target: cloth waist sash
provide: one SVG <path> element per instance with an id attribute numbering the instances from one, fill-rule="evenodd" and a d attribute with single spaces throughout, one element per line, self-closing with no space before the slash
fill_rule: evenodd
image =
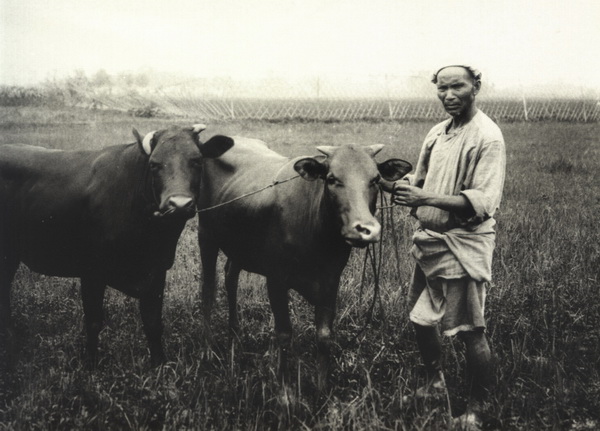
<path id="1" fill-rule="evenodd" d="M 413 246 L 410 251 L 428 279 L 437 278 L 453 279 L 468 277 L 480 282 L 491 281 L 491 268 L 493 252 L 495 245 L 495 220 L 490 219 L 470 228 L 458 227 L 442 233 L 420 228 L 413 234 Z"/>

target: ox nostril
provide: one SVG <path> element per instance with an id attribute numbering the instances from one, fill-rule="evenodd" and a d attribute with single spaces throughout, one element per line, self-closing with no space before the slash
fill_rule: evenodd
<path id="1" fill-rule="evenodd" d="M 380 233 L 380 228 L 379 224 L 357 223 L 354 226 L 355 232 L 359 234 L 362 239 L 368 241 L 377 241 L 379 237 Z"/>
<path id="2" fill-rule="evenodd" d="M 359 224 L 355 228 L 358 232 L 365 235 L 369 235 L 371 234 L 371 230 L 367 227 L 363 226 Z"/>
<path id="3" fill-rule="evenodd" d="M 179 196 L 172 196 L 171 198 L 170 196 L 168 203 L 170 207 L 177 209 L 187 209 L 193 206 L 194 203 L 192 198 L 191 197 Z"/>

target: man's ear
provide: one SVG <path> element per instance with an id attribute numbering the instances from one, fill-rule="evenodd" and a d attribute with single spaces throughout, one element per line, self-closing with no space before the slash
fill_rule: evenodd
<path id="1" fill-rule="evenodd" d="M 319 178 L 324 178 L 327 173 L 327 167 L 313 158 L 308 157 L 299 160 L 294 164 L 294 168 L 300 175 L 304 179 L 308 181 L 313 181 Z"/>
<path id="2" fill-rule="evenodd" d="M 383 178 L 388 181 L 395 181 L 403 177 L 412 170 L 412 166 L 409 162 L 399 159 L 390 159 L 386 161 L 378 164 L 377 166 L 380 173 Z"/>

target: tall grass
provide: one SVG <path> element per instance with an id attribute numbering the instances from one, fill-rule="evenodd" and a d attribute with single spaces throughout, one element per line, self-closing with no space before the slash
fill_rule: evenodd
<path id="1" fill-rule="evenodd" d="M 180 241 L 176 262 L 169 274 L 164 306 L 165 342 L 169 363 L 159 368 L 151 368 L 136 301 L 109 288 L 105 301 L 106 325 L 100 340 L 100 364 L 95 372 L 86 371 L 80 360 L 84 334 L 78 281 L 40 276 L 21 266 L 13 287 L 13 316 L 17 342 L 10 398 L 0 408 L 0 429 L 364 429 L 433 430 L 450 428 L 446 403 L 414 400 L 409 394 L 421 381 L 420 361 L 407 315 L 405 295 L 412 267 L 408 251 L 414 222 L 404 208 L 381 211 L 385 223 L 380 280 L 381 293 L 370 324 L 364 328 L 373 293 L 373 275 L 367 271 L 365 286 L 361 286 L 364 250 L 354 251 L 343 277 L 339 293 L 335 358 L 328 392 L 316 392 L 313 311 L 296 293 L 291 293 L 291 314 L 295 332 L 290 364 L 294 381 L 285 394 L 276 379 L 277 356 L 272 336 L 273 323 L 263 277 L 243 273 L 239 283 L 242 333 L 238 341 L 229 343 L 224 292 L 220 290 L 213 325 L 213 343 L 205 342 L 198 292 L 200 274 L 195 221 L 190 221 Z M 507 144 L 508 172 L 503 204 L 499 215 L 493 285 L 487 303 L 488 332 L 498 371 L 491 416 L 501 429 L 558 429 L 588 430 L 600 428 L 600 295 L 599 291 L 600 239 L 597 214 L 600 207 L 600 183 L 595 175 L 600 167 L 600 151 L 595 125 L 559 123 L 501 124 Z M 205 137 L 218 133 L 261 138 L 285 155 L 315 154 L 314 145 L 350 142 L 388 144 L 379 158 L 400 157 L 415 163 L 422 140 L 431 124 L 386 122 L 316 123 L 237 122 L 210 124 Z M 5 110 L 0 111 L 0 143 L 15 142 L 33 143 L 56 148 L 97 148 L 116 143 L 132 142 L 131 125 L 143 133 L 180 120 L 133 118 L 77 111 Z M 457 339 L 444 340 L 444 363 L 451 392 L 451 410 L 456 414 L 466 405 L 462 393 L 464 355 Z"/>

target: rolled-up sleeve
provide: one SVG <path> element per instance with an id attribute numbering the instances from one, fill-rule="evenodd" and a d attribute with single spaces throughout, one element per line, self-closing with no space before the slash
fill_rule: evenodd
<path id="1" fill-rule="evenodd" d="M 480 223 L 494 216 L 494 214 L 499 206 L 501 200 L 505 176 L 505 168 L 506 162 L 505 149 L 503 141 L 492 141 L 483 145 L 478 155 L 472 172 L 471 181 L 467 184 L 467 188 L 459 192 L 468 199 L 472 206 L 475 214 L 467 219 L 462 219 L 462 222 L 468 224 L 475 224 Z"/>

